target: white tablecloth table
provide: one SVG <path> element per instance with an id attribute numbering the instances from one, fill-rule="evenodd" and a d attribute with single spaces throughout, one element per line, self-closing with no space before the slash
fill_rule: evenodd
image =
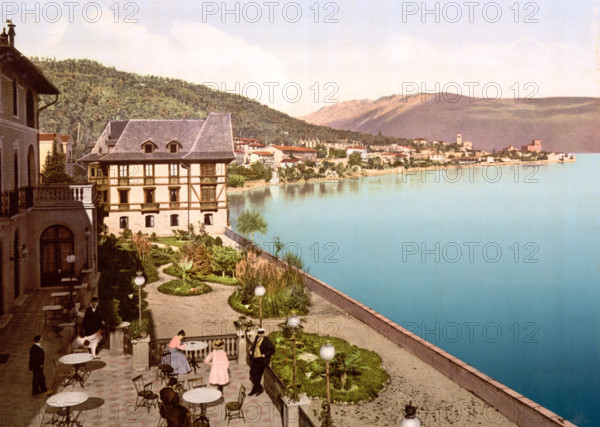
<path id="1" fill-rule="evenodd" d="M 84 392 L 63 392 L 54 395 L 48 398 L 46 402 L 49 406 L 66 409 L 66 420 L 58 424 L 60 425 L 70 426 L 71 422 L 70 415 L 70 407 L 78 405 L 88 400 L 88 394 Z M 74 424 L 80 426 L 82 425 L 74 420 Z"/>
<path id="2" fill-rule="evenodd" d="M 194 370 L 194 374 L 196 374 L 196 369 L 199 363 L 196 361 L 195 352 L 204 349 L 208 347 L 208 343 L 203 341 L 184 341 L 185 348 L 183 349 L 186 353 L 192 351 L 192 356 L 190 360 L 190 365 Z"/>
<path id="3" fill-rule="evenodd" d="M 221 398 L 222 392 L 217 389 L 210 387 L 200 387 L 185 392 L 182 397 L 187 402 L 194 404 L 201 404 L 201 414 L 199 419 L 208 423 L 208 419 L 206 416 L 206 404 L 216 401 Z"/>
<path id="4" fill-rule="evenodd" d="M 84 377 L 80 376 L 78 371 L 79 367 L 92 360 L 93 356 L 88 353 L 72 353 L 59 358 L 59 362 L 65 364 L 74 365 L 75 369 L 74 375 L 70 378 L 66 384 L 67 385 L 79 383 L 83 389 L 84 385 Z"/>

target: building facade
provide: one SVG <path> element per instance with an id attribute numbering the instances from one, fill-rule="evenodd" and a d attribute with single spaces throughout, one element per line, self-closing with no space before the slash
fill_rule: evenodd
<path id="1" fill-rule="evenodd" d="M 90 154 L 82 158 L 81 162 L 87 165 L 89 181 L 97 184 L 103 210 L 104 222 L 110 232 L 117 234 L 124 229 L 161 236 L 170 236 L 175 229 L 187 229 L 191 224 L 196 230 L 203 225 L 209 234 L 223 234 L 228 222 L 227 183 L 227 165 L 235 159 L 230 113 L 210 113 L 206 120 L 130 120 L 109 122 Z"/>
<path id="2" fill-rule="evenodd" d="M 522 146 L 522 151 L 525 152 L 540 152 L 542 151 L 542 147 L 541 140 L 539 139 L 533 139 L 531 144 L 526 145 Z"/>
<path id="3" fill-rule="evenodd" d="M 269 145 L 263 150 L 269 152 L 273 154 L 274 167 L 279 167 L 284 159 L 288 159 L 292 158 L 297 159 L 304 161 L 316 161 L 318 151 L 312 148 L 305 147 L 291 146 L 273 145 Z"/>
<path id="4" fill-rule="evenodd" d="M 94 189 L 92 185 L 40 185 L 39 112 L 58 100 L 59 91 L 36 66 L 14 47 L 14 25 L 9 23 L 9 31 L 0 35 L 0 162 L 0 319 L 7 319 L 28 293 L 44 286 L 53 286 L 59 284 L 60 274 L 76 274 L 86 266 L 96 270 L 96 212 L 94 202 Z M 48 104 L 40 105 L 40 94 L 54 95 L 56 99 Z M 69 264 L 66 260 L 68 255 L 75 255 L 75 261 Z"/>

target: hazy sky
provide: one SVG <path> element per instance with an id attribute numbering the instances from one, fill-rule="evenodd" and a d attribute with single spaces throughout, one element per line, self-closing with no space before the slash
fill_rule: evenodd
<path id="1" fill-rule="evenodd" d="M 2 1 L 2 20 L 11 19 L 17 26 L 16 47 L 27 56 L 66 58 L 89 58 L 125 71 L 179 78 L 244 95 L 295 116 L 309 113 L 334 102 L 434 90 L 491 98 L 499 97 L 600 96 L 600 0 L 554 1 L 407 1 L 277 1 L 207 2 L 183 0 L 174 2 L 158 1 L 81 1 L 60 0 L 38 2 Z"/>

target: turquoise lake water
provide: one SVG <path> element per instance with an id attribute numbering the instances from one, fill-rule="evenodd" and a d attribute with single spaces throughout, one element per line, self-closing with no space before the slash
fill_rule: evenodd
<path id="1" fill-rule="evenodd" d="M 533 167 L 473 168 L 402 175 L 389 175 L 334 182 L 267 187 L 229 196 L 233 230 L 239 213 L 248 208 L 257 208 L 268 222 L 268 234 L 255 236 L 256 242 L 269 251 L 275 236 L 301 256 L 310 273 L 552 411 L 580 426 L 600 426 L 600 226 L 600 155 L 577 155 L 577 162 Z"/>

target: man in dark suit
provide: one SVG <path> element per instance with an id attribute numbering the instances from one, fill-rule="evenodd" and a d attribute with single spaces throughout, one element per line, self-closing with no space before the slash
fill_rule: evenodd
<path id="1" fill-rule="evenodd" d="M 261 384 L 262 376 L 267 365 L 269 365 L 271 357 L 275 352 L 275 347 L 268 337 L 265 336 L 265 329 L 260 328 L 251 349 L 251 362 L 250 377 L 253 387 L 249 394 L 250 395 L 260 395 L 264 390 Z"/>
<path id="2" fill-rule="evenodd" d="M 90 306 L 86 309 L 82 323 L 82 327 L 84 331 L 84 336 L 90 336 L 96 333 L 101 329 L 103 320 L 102 315 L 98 307 L 98 298 L 93 296 Z"/>
<path id="3" fill-rule="evenodd" d="M 32 394 L 35 395 L 42 393 L 47 393 L 47 389 L 45 383 L 45 378 L 43 368 L 45 356 L 45 352 L 41 346 L 41 336 L 37 334 L 34 338 L 34 344 L 30 347 L 29 370 L 33 372 L 32 387 Z"/>

